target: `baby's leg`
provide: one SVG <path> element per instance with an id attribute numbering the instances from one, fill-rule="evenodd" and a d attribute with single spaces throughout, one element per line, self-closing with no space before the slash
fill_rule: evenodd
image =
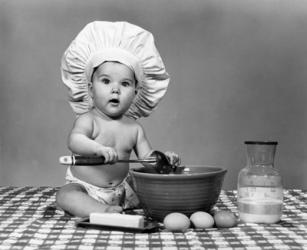
<path id="1" fill-rule="evenodd" d="M 56 201 L 58 206 L 69 213 L 76 216 L 82 217 L 89 216 L 90 213 L 95 212 L 106 213 L 115 212 L 121 212 L 123 207 L 117 206 L 112 206 L 104 204 L 96 200 L 90 196 L 82 185 L 75 183 L 70 183 L 65 185 L 57 192 L 56 197 Z"/>

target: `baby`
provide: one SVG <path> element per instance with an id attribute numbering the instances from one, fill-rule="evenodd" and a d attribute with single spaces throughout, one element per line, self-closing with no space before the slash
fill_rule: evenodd
<path id="1" fill-rule="evenodd" d="M 83 29 L 65 52 L 62 61 L 62 77 L 64 82 L 70 90 L 71 105 L 78 116 L 68 137 L 68 147 L 74 154 L 86 156 L 102 156 L 106 159 L 104 165 L 85 165 L 69 167 L 66 174 L 66 183 L 57 193 L 56 200 L 59 207 L 71 214 L 82 217 L 94 212 L 122 212 L 123 209 L 137 207 L 139 201 L 128 181 L 129 163 L 117 163 L 118 159 L 129 159 L 133 151 L 139 159 L 149 157 L 153 151 L 142 126 L 137 122 L 136 118 L 149 115 L 166 91 L 169 79 L 161 59 L 155 47 L 152 36 L 149 32 L 137 26 L 124 22 L 94 22 L 89 24 Z M 177 166 L 181 163 L 179 156 L 172 152 L 165 152 L 171 163 Z"/>

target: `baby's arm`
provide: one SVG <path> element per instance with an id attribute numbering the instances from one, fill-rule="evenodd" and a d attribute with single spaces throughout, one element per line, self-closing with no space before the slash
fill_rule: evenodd
<path id="1" fill-rule="evenodd" d="M 137 131 L 137 135 L 136 146 L 135 144 L 134 150 L 136 154 L 139 159 L 143 159 L 149 156 L 152 152 L 153 151 L 151 146 L 145 134 L 145 132 L 143 128 L 140 124 L 138 124 Z"/>
<path id="2" fill-rule="evenodd" d="M 148 139 L 146 137 L 144 130 L 141 125 L 139 125 L 137 141 L 135 149 L 136 154 L 138 157 L 143 159 L 147 157 L 150 157 L 153 150 L 149 143 Z M 179 155 L 174 152 L 170 151 L 165 152 L 165 154 L 169 160 L 170 164 L 176 166 L 180 166 L 181 162 Z"/>
<path id="3" fill-rule="evenodd" d="M 94 126 L 94 122 L 91 116 L 85 114 L 76 119 L 74 125 L 70 134 L 68 138 L 68 147 L 73 153 L 86 156 L 105 156 L 105 163 L 109 162 L 113 162 L 117 160 L 117 152 L 113 148 L 104 146 L 92 139 L 93 130 Z"/>

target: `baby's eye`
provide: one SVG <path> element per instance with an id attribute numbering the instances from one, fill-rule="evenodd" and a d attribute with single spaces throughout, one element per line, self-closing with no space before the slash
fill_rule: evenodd
<path id="1" fill-rule="evenodd" d="M 109 84 L 110 82 L 111 81 L 107 78 L 103 78 L 102 77 L 101 82 L 105 84 Z"/>
<path id="2" fill-rule="evenodd" d="M 128 87 L 132 84 L 128 81 L 123 81 L 122 84 L 122 86 L 127 87 Z"/>

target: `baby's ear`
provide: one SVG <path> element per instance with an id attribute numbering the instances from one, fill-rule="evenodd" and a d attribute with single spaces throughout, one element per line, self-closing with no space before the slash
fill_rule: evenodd
<path id="1" fill-rule="evenodd" d="M 93 86 L 92 82 L 89 82 L 88 85 L 88 91 L 90 96 L 93 97 L 92 94 L 92 90 Z"/>
<path id="2" fill-rule="evenodd" d="M 135 95 L 137 95 L 139 90 L 142 88 L 139 86 L 138 85 L 135 89 Z"/>

